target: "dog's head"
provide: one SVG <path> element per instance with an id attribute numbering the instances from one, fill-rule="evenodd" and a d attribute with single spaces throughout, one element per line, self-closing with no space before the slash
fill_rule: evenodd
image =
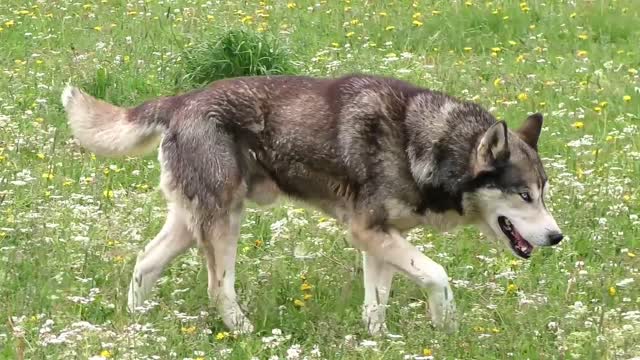
<path id="1" fill-rule="evenodd" d="M 545 195 L 548 190 L 547 178 L 537 151 L 537 145 L 543 121 L 542 114 L 535 114 L 528 117 L 522 126 L 516 131 L 508 130 L 505 122 L 501 121 L 494 124 L 479 138 L 471 163 L 473 175 L 472 185 L 473 191 L 469 192 L 466 201 L 476 212 L 479 228 L 489 236 L 492 235 L 506 243 L 517 256 L 528 259 L 535 247 L 555 245 L 561 241 L 563 236 L 555 220 L 545 205 Z"/>

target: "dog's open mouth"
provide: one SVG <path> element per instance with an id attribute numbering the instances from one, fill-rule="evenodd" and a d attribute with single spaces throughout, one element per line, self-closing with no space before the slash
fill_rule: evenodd
<path id="1" fill-rule="evenodd" d="M 510 245 L 514 252 L 519 256 L 526 259 L 530 257 L 533 250 L 533 246 L 522 237 L 508 218 L 504 216 L 498 217 L 498 222 L 501 229 L 510 241 Z"/>

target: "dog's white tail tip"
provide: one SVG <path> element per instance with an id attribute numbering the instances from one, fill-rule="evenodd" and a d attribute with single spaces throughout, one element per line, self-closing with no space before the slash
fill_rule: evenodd
<path id="1" fill-rule="evenodd" d="M 71 85 L 67 85 L 62 93 L 61 97 L 61 101 L 66 110 L 67 109 L 69 104 L 74 97 L 78 93 L 78 89 L 75 87 Z"/>

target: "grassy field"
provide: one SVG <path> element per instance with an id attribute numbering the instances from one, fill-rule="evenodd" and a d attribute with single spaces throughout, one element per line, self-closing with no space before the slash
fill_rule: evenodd
<path id="1" fill-rule="evenodd" d="M 636 0 L 570 1 L 359 1 L 353 0 L 285 1 L 103 0 L 67 1 L 1 0 L 0 17 L 0 359 L 316 359 L 630 359 L 640 355 L 640 10 Z M 164 222 L 165 204 L 157 188 L 159 166 L 153 155 L 116 161 L 92 156 L 72 142 L 59 99 L 64 84 L 70 81 L 97 96 L 122 105 L 134 105 L 148 98 L 184 91 L 219 75 L 266 72 L 323 75 L 363 72 L 394 76 L 478 102 L 515 127 L 529 112 L 542 111 L 547 119 L 539 148 L 551 179 L 553 212 L 567 237 L 558 247 L 537 251 L 530 261 L 519 261 L 469 228 L 442 235 L 425 228 L 410 233 L 412 240 L 450 272 L 460 314 L 460 332 L 448 335 L 432 329 L 425 310 L 425 294 L 402 276 L 397 275 L 387 321 L 393 337 L 371 339 L 359 321 L 363 293 L 360 255 L 348 246 L 344 230 L 322 214 L 286 202 L 272 209 L 249 209 L 244 223 L 238 263 L 238 293 L 258 332 L 240 338 L 229 334 L 208 304 L 204 263 L 194 250 L 174 263 L 161 280 L 145 312 L 130 316 L 126 310 L 126 291 L 137 253 Z M 245 29 L 226 49 L 216 40 L 229 29 Z M 238 43 L 248 47 L 236 60 L 228 55 Z"/>

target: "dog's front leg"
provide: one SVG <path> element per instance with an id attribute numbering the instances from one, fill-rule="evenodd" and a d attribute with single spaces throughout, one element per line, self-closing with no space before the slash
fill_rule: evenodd
<path id="1" fill-rule="evenodd" d="M 390 265 L 379 259 L 364 252 L 363 257 L 364 281 L 364 290 L 363 321 L 370 334 L 374 336 L 379 336 L 386 332 L 385 315 L 395 269 Z"/>
<path id="2" fill-rule="evenodd" d="M 448 330 L 457 330 L 457 323 L 455 317 L 455 305 L 452 292 L 445 269 L 412 246 L 399 232 L 393 229 L 385 230 L 360 226 L 356 223 L 352 223 L 351 227 L 352 239 L 355 245 L 369 255 L 394 267 L 407 275 L 420 286 L 426 289 L 432 321 L 436 326 Z"/>

